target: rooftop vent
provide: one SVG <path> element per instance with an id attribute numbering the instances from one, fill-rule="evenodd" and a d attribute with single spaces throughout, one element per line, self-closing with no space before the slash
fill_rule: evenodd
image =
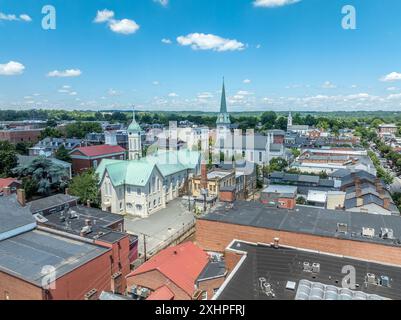
<path id="1" fill-rule="evenodd" d="M 312 270 L 312 268 L 309 262 L 304 262 L 303 265 L 303 271 L 307 272 L 311 272 Z"/>
<path id="2" fill-rule="evenodd" d="M 380 276 L 380 285 L 384 287 L 390 287 L 390 278 L 387 276 Z"/>
<path id="3" fill-rule="evenodd" d="M 394 239 L 393 229 L 387 228 L 381 228 L 380 237 L 383 239 Z"/>
<path id="4" fill-rule="evenodd" d="M 348 230 L 348 225 L 345 223 L 337 223 L 337 232 L 340 233 L 346 234 Z"/>
<path id="5" fill-rule="evenodd" d="M 37 222 L 44 223 L 48 222 L 48 218 L 47 220 L 45 217 L 38 213 L 39 214 L 34 214 L 34 218 L 35 218 Z"/>
<path id="6" fill-rule="evenodd" d="M 375 236 L 375 229 L 373 228 L 363 227 L 362 230 L 362 236 L 372 238 Z"/>
<path id="7" fill-rule="evenodd" d="M 320 271 L 320 263 L 313 263 L 312 266 L 312 272 L 315 273 L 319 273 Z"/>
<path id="8" fill-rule="evenodd" d="M 85 226 L 82 228 L 80 233 L 84 235 L 88 234 L 92 232 L 92 230 L 91 226 Z"/>

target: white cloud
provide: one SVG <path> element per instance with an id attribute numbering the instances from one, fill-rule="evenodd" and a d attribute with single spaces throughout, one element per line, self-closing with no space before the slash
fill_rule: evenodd
<path id="1" fill-rule="evenodd" d="M 172 44 L 172 41 L 169 39 L 163 38 L 161 41 L 162 43 L 167 44 Z"/>
<path id="2" fill-rule="evenodd" d="M 381 78 L 380 81 L 386 82 L 390 82 L 397 81 L 401 80 L 401 73 L 393 72 L 391 73 L 386 75 Z"/>
<path id="3" fill-rule="evenodd" d="M 153 0 L 153 1 L 158 3 L 165 7 L 168 5 L 169 1 L 170 0 Z"/>
<path id="4" fill-rule="evenodd" d="M 197 95 L 198 100 L 199 99 L 210 99 L 214 97 L 214 95 L 212 93 L 208 92 L 203 92 Z"/>
<path id="5" fill-rule="evenodd" d="M 247 96 L 248 95 L 253 95 L 253 93 L 248 91 L 242 90 L 241 90 L 237 92 L 237 95 Z"/>
<path id="6" fill-rule="evenodd" d="M 7 76 L 19 75 L 23 73 L 25 68 L 26 67 L 22 64 L 18 62 L 12 61 L 7 62 L 9 63 L 4 64 L 0 64 L 0 75 Z"/>
<path id="7" fill-rule="evenodd" d="M 77 94 L 77 92 L 73 91 L 74 92 L 70 92 L 69 95 L 74 96 L 78 95 Z"/>
<path id="8" fill-rule="evenodd" d="M 153 81 L 152 84 L 156 86 L 160 85 L 160 82 L 158 81 Z"/>
<path id="9" fill-rule="evenodd" d="M 124 19 L 120 20 L 114 20 L 110 22 L 109 26 L 110 28 L 113 32 L 122 34 L 127 35 L 135 33 L 140 27 L 134 20 Z"/>
<path id="10" fill-rule="evenodd" d="M 180 96 L 176 93 L 172 92 L 173 93 L 169 93 L 168 96 L 171 97 L 176 97 Z"/>
<path id="11" fill-rule="evenodd" d="M 251 82 L 251 80 L 250 79 L 247 79 L 243 80 L 243 83 L 246 84 L 250 84 Z"/>
<path id="12" fill-rule="evenodd" d="M 127 35 L 135 33 L 140 27 L 134 20 L 126 19 L 118 20 L 114 18 L 115 14 L 113 11 L 106 9 L 97 11 L 96 18 L 92 21 L 95 23 L 106 23 L 111 31 L 122 34 Z"/>
<path id="13" fill-rule="evenodd" d="M 69 85 L 63 85 L 63 87 L 61 88 L 66 89 L 71 89 L 71 86 Z"/>
<path id="14" fill-rule="evenodd" d="M 389 87 L 388 86 L 387 91 L 396 91 L 399 89 L 396 87 Z"/>
<path id="15" fill-rule="evenodd" d="M 329 81 L 327 81 L 323 83 L 321 87 L 325 89 L 331 89 L 336 88 L 336 85 L 335 85 Z"/>
<path id="16" fill-rule="evenodd" d="M 253 3 L 255 7 L 266 7 L 270 8 L 277 7 L 294 4 L 301 1 L 302 0 L 255 0 Z"/>
<path id="17" fill-rule="evenodd" d="M 387 97 L 387 99 L 391 100 L 396 99 L 401 99 L 401 93 L 397 93 L 399 94 L 392 94 Z"/>
<path id="18" fill-rule="evenodd" d="M 102 23 L 107 22 L 114 18 L 114 12 L 110 10 L 106 9 L 102 10 L 97 11 L 97 15 L 94 20 L 94 23 Z"/>
<path id="19" fill-rule="evenodd" d="M 114 89 L 109 89 L 108 91 L 108 95 L 111 96 L 117 96 L 121 95 L 121 92 L 118 91 Z"/>
<path id="20" fill-rule="evenodd" d="M 60 93 L 64 93 L 62 94 L 66 93 L 69 93 L 69 90 L 65 89 L 59 89 L 58 92 Z"/>
<path id="21" fill-rule="evenodd" d="M 21 14 L 19 17 L 20 19 L 26 22 L 31 22 L 32 20 L 32 19 L 29 15 L 25 14 Z"/>
<path id="22" fill-rule="evenodd" d="M 261 44 L 257 44 L 256 47 L 256 49 L 260 49 L 261 48 Z"/>
<path id="23" fill-rule="evenodd" d="M 194 50 L 211 50 L 220 52 L 227 51 L 233 51 L 242 50 L 246 47 L 244 44 L 234 39 L 227 39 L 211 34 L 196 33 L 192 33 L 185 36 L 180 36 L 176 39 L 178 43 L 183 46 L 190 46 Z"/>
<path id="24" fill-rule="evenodd" d="M 60 78 L 69 77 L 77 77 L 81 75 L 82 74 L 81 70 L 77 69 L 69 69 L 62 71 L 56 70 L 52 71 L 47 74 L 48 77 L 62 77 Z"/>

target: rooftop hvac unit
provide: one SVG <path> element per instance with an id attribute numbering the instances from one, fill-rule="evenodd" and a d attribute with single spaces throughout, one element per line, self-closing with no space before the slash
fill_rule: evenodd
<path id="1" fill-rule="evenodd" d="M 367 273 L 366 278 L 367 283 L 370 284 L 374 284 L 376 285 L 377 283 L 375 274 L 369 273 Z"/>
<path id="2" fill-rule="evenodd" d="M 312 272 L 315 273 L 319 273 L 320 271 L 320 263 L 313 263 L 312 266 Z"/>
<path id="3" fill-rule="evenodd" d="M 393 239 L 394 237 L 393 229 L 387 228 L 381 228 L 380 237 L 383 239 Z"/>
<path id="4" fill-rule="evenodd" d="M 92 232 L 92 230 L 91 226 L 85 226 L 81 229 L 81 233 L 86 234 L 88 234 Z"/>
<path id="5" fill-rule="evenodd" d="M 384 287 L 390 287 L 390 278 L 387 276 L 380 276 L 380 285 Z"/>
<path id="6" fill-rule="evenodd" d="M 375 229 L 373 228 L 363 227 L 362 230 L 362 234 L 364 237 L 368 237 L 373 238 L 375 235 Z"/>
<path id="7" fill-rule="evenodd" d="M 345 233 L 343 234 L 347 233 L 348 229 L 348 227 L 346 223 L 337 223 L 337 232 L 340 233 Z"/>
<path id="8" fill-rule="evenodd" d="M 304 262 L 303 265 L 303 271 L 307 272 L 311 272 L 312 269 L 310 263 L 308 262 Z"/>

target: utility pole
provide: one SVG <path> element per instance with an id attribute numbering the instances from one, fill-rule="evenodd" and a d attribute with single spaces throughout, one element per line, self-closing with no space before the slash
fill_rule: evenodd
<path id="1" fill-rule="evenodd" d="M 148 261 L 147 260 L 147 256 L 146 241 L 146 236 L 144 233 L 143 235 L 144 251 L 144 262 Z"/>

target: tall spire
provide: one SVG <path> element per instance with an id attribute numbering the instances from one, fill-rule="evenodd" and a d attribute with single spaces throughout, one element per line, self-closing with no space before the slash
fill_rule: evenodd
<path id="1" fill-rule="evenodd" d="M 131 123 L 129 127 L 128 126 L 128 131 L 131 132 L 137 132 L 141 131 L 141 129 L 139 125 L 136 121 L 135 112 L 135 106 L 133 106 L 133 118 Z"/>
<path id="2" fill-rule="evenodd" d="M 225 89 L 225 85 L 224 78 L 223 76 L 223 80 L 222 95 L 221 100 L 220 113 L 227 113 L 226 96 Z"/>

